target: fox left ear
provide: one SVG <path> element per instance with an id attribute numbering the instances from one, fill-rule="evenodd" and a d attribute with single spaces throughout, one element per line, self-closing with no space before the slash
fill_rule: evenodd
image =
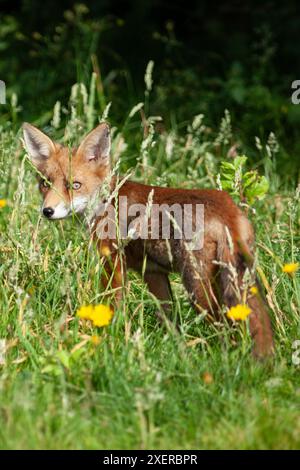
<path id="1" fill-rule="evenodd" d="M 55 152 L 55 145 L 49 137 L 34 126 L 28 123 L 24 123 L 22 127 L 23 127 L 23 132 L 25 148 L 30 158 L 35 165 L 38 166 L 48 159 L 53 152 Z"/>
<path id="2" fill-rule="evenodd" d="M 100 163 L 103 165 L 109 165 L 109 159 L 111 146 L 110 129 L 107 123 L 101 123 L 84 138 L 77 151 L 77 153 L 81 155 L 88 161 L 95 161 Z"/>

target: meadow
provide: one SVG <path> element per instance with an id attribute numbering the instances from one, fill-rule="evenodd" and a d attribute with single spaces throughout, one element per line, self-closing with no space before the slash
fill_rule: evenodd
<path id="1" fill-rule="evenodd" d="M 265 140 L 251 135 L 251 145 L 236 137 L 235 124 L 227 110 L 215 129 L 207 124 L 205 115 L 191 115 L 189 120 L 179 122 L 171 118 L 169 126 L 164 126 L 160 117 L 151 115 L 152 67 L 150 62 L 145 77 L 145 100 L 126 110 L 122 124 L 112 126 L 113 141 L 112 160 L 119 173 L 129 172 L 132 179 L 164 186 L 191 188 L 226 187 L 247 212 L 256 229 L 256 252 L 258 273 L 265 292 L 273 324 L 276 352 L 273 361 L 262 363 L 253 360 L 247 321 L 231 325 L 225 322 L 209 324 L 202 315 L 196 315 L 189 303 L 178 276 L 172 274 L 172 287 L 174 295 L 173 317 L 179 321 L 180 331 L 159 324 L 156 317 L 157 303 L 136 274 L 130 273 L 124 301 L 108 327 L 98 328 L 76 317 L 76 311 L 83 305 L 103 303 L 105 294 L 100 284 L 101 263 L 83 221 L 77 217 L 52 223 L 42 218 L 35 171 L 21 146 L 17 97 L 11 97 L 9 119 L 1 121 L 0 146 L 0 448 L 5 449 L 148 449 L 294 449 L 300 446 L 300 372 L 295 341 L 300 339 L 300 283 L 296 265 L 300 260 L 299 204 L 300 187 L 277 168 L 282 150 L 273 132 Z M 87 86 L 79 83 L 73 86 L 69 100 L 64 103 L 58 102 L 41 128 L 52 137 L 68 145 L 76 144 L 79 138 L 101 120 L 114 121 L 114 102 L 100 113 L 96 103 L 97 77 L 94 72 Z M 284 265 L 295 262 L 293 272 L 285 272 Z"/>

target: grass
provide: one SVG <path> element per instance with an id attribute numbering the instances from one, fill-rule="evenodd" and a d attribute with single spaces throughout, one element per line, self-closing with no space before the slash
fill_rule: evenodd
<path id="1" fill-rule="evenodd" d="M 299 276 L 290 276 L 282 272 L 282 264 L 299 260 L 299 189 L 283 187 L 274 168 L 262 153 L 259 170 L 268 174 L 271 189 L 265 199 L 255 205 L 256 214 L 249 210 L 256 227 L 258 260 L 274 327 L 276 355 L 273 363 L 259 364 L 252 359 L 247 323 L 233 328 L 220 324 L 209 325 L 192 311 L 177 275 L 171 276 L 174 295 L 174 315 L 180 319 L 181 331 L 180 335 L 160 326 L 155 317 L 156 304 L 137 275 L 131 272 L 123 306 L 116 312 L 114 322 L 105 329 L 94 328 L 75 317 L 77 307 L 87 303 L 101 303 L 104 294 L 100 287 L 101 265 L 94 248 L 89 248 L 89 236 L 82 222 L 73 218 L 59 223 L 50 223 L 42 219 L 37 209 L 40 202 L 33 171 L 19 148 L 18 135 L 7 125 L 0 135 L 0 197 L 7 199 L 7 206 L 0 209 L 0 331 L 1 345 L 0 386 L 0 448 L 5 449 L 110 449 L 156 448 L 167 449 L 294 449 L 300 446 L 300 369 L 292 360 L 292 343 L 299 338 L 300 297 Z M 151 131 L 143 141 L 136 114 L 133 120 L 127 119 L 123 127 L 114 132 L 114 158 L 120 157 L 120 167 L 123 172 L 137 162 L 134 178 L 163 185 L 187 187 L 215 187 L 220 160 L 228 158 L 226 154 L 231 137 L 223 129 L 218 136 L 218 145 L 199 123 L 190 124 L 186 134 L 176 125 L 167 133 L 155 134 L 156 146 Z M 87 126 L 83 115 L 76 115 L 75 110 L 68 124 L 68 138 L 75 139 L 79 127 L 83 133 Z M 61 137 L 62 131 L 49 126 L 47 130 Z M 90 102 L 89 122 L 94 119 Z"/>

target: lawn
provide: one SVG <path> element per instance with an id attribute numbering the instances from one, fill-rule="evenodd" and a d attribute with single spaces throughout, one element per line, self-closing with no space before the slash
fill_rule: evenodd
<path id="1" fill-rule="evenodd" d="M 40 200 L 34 171 L 21 147 L 19 126 L 2 124 L 0 138 L 0 352 L 0 448 L 5 449 L 148 449 L 294 449 L 300 446 L 300 373 L 294 341 L 300 338 L 300 292 L 299 273 L 289 274 L 282 271 L 284 264 L 300 262 L 299 204 L 300 191 L 276 171 L 276 161 L 281 152 L 273 135 L 267 142 L 253 141 L 252 153 L 257 160 L 247 160 L 242 171 L 257 169 L 258 174 L 267 176 L 269 189 L 260 200 L 254 198 L 246 209 L 256 229 L 258 270 L 272 317 L 276 349 L 274 360 L 262 364 L 253 359 L 247 321 L 234 326 L 224 323 L 209 324 L 192 310 L 178 276 L 172 275 L 174 298 L 173 315 L 180 323 L 180 332 L 159 324 L 156 318 L 157 303 L 136 274 L 130 273 L 124 301 L 108 327 L 96 328 L 76 317 L 76 312 L 81 305 L 102 303 L 105 294 L 100 285 L 101 263 L 94 246 L 89 243 L 89 233 L 83 221 L 76 217 L 53 223 L 42 218 L 39 211 Z M 220 187 L 221 161 L 233 162 L 236 154 L 229 154 L 235 135 L 227 112 L 218 130 L 205 125 L 205 116 L 191 117 L 189 122 L 174 123 L 167 129 L 160 130 L 156 117 L 142 115 L 143 127 L 140 120 L 141 105 L 129 110 L 122 125 L 114 127 L 112 159 L 119 172 L 130 172 L 133 179 L 165 186 L 193 188 Z M 96 112 L 92 92 L 82 112 L 80 88 L 64 134 L 58 105 L 44 130 L 59 140 L 72 144 L 101 118 Z M 101 116 L 109 121 L 115 110 L 113 105 Z M 234 173 L 233 186 L 242 184 Z M 241 141 L 239 154 L 245 152 Z"/>

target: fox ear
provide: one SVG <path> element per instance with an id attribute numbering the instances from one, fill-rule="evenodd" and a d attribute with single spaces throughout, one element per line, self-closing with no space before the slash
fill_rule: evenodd
<path id="1" fill-rule="evenodd" d="M 55 146 L 51 139 L 46 135 L 38 129 L 32 125 L 28 123 L 24 123 L 22 127 L 23 127 L 23 133 L 25 148 L 30 158 L 35 165 L 37 165 L 41 163 L 48 158 L 49 158 L 52 152 L 55 152 Z"/>
<path id="2" fill-rule="evenodd" d="M 95 161 L 100 163 L 103 165 L 109 165 L 109 159 L 111 146 L 110 129 L 108 123 L 101 123 L 84 138 L 77 151 L 77 153 L 84 157 L 88 161 Z"/>

